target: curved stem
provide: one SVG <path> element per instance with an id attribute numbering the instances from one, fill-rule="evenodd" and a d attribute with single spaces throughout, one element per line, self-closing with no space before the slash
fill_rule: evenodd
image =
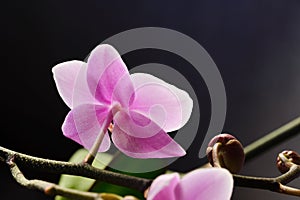
<path id="1" fill-rule="evenodd" d="M 293 188 L 285 185 L 280 184 L 280 193 L 291 195 L 295 196 L 299 196 L 300 198 L 300 190 L 298 189 Z"/>
<path id="2" fill-rule="evenodd" d="M 295 164 L 293 164 L 289 170 L 289 171 L 282 175 L 275 178 L 270 178 L 256 177 L 237 175 L 233 175 L 234 181 L 235 186 L 246 187 L 253 188 L 270 190 L 270 191 L 282 193 L 296 196 L 300 196 L 300 189 L 294 188 L 284 185 L 299 177 L 300 173 L 300 166 Z"/>
<path id="3" fill-rule="evenodd" d="M 276 178 L 276 182 L 277 181 L 283 184 L 286 184 L 299 177 L 300 175 L 300 166 L 295 164 L 292 164 L 292 165 L 289 170 L 289 171 L 282 175 Z"/>
<path id="4" fill-rule="evenodd" d="M 47 182 L 48 181 L 36 180 L 29 180 L 25 178 L 25 177 L 16 164 L 11 162 L 10 167 L 11 173 L 15 180 L 21 185 L 29 189 L 38 190 L 43 192 L 47 195 L 52 196 L 59 195 L 75 200 L 102 200 L 101 195 L 101 194 L 89 192 L 85 192 L 72 189 L 64 188 L 53 183 Z"/>

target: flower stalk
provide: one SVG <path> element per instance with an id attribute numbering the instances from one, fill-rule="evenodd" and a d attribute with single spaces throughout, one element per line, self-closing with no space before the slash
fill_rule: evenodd
<path id="1" fill-rule="evenodd" d="M 93 162 L 100 147 L 105 135 L 107 131 L 110 126 L 110 119 L 112 118 L 111 114 L 109 113 L 110 116 L 109 116 L 106 118 L 104 123 L 95 141 L 95 142 L 92 147 L 89 151 L 89 152 L 83 161 L 83 163 L 86 163 L 92 165 Z"/>

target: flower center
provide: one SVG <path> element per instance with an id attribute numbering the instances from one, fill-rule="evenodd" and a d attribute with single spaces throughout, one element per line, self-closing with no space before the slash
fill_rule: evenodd
<path id="1" fill-rule="evenodd" d="M 111 111 L 113 116 L 123 108 L 121 107 L 120 103 L 116 102 L 115 104 L 114 102 L 111 108 Z M 113 122 L 111 122 L 108 128 L 108 129 L 111 133 L 112 131 L 114 127 L 114 126 Z"/>
<path id="2" fill-rule="evenodd" d="M 116 102 L 115 104 L 114 102 L 111 109 L 112 113 L 113 116 L 123 108 L 121 107 L 120 103 Z"/>

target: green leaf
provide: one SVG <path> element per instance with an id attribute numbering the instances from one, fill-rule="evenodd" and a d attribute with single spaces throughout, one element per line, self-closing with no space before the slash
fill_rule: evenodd
<path id="1" fill-rule="evenodd" d="M 69 175 L 62 174 L 60 178 L 59 183 L 60 186 L 67 188 L 74 189 L 82 191 L 89 191 L 92 186 L 94 185 L 95 181 L 94 179 L 87 178 L 79 176 Z M 112 160 L 113 156 L 107 153 L 98 153 L 94 162 L 93 161 L 93 166 L 102 169 L 104 169 L 108 163 Z M 78 149 L 73 155 L 70 159 L 69 162 L 76 163 L 78 163 L 82 162 L 85 157 L 88 153 L 88 151 L 84 149 Z M 55 200 L 71 200 L 69 199 L 64 197 L 58 196 L 56 196 Z"/>

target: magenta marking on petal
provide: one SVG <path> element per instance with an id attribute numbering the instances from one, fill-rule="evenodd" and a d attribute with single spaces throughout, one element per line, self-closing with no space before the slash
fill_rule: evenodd
<path id="1" fill-rule="evenodd" d="M 108 66 L 106 68 L 103 73 L 99 78 L 97 86 L 95 92 L 95 97 L 101 102 L 110 103 L 112 102 L 113 94 L 114 91 L 116 86 L 120 80 L 121 79 L 125 76 L 129 77 L 129 75 L 127 69 L 123 67 L 118 67 L 121 66 L 123 61 L 122 61 L 120 57 L 119 59 L 113 62 Z"/>
<path id="2" fill-rule="evenodd" d="M 114 141 L 116 145 L 120 147 L 126 151 L 133 152 L 142 153 L 146 153 L 152 151 L 156 151 L 169 144 L 172 140 L 173 139 L 169 137 L 165 137 L 167 134 L 162 130 L 154 136 L 147 138 L 141 138 L 133 137 L 129 135 L 124 132 L 116 125 L 115 125 L 113 130 L 113 134 L 115 139 Z"/>
<path id="3" fill-rule="evenodd" d="M 154 158 L 167 158 L 180 157 L 186 155 L 186 153 L 184 149 L 174 141 L 173 141 L 169 143 L 169 144 L 162 148 L 156 151 L 147 152 L 143 153 L 133 152 L 126 151 L 122 149 L 120 148 L 122 147 L 118 147 L 120 151 L 121 151 L 128 156 L 135 158 L 143 159 Z"/>
<path id="4" fill-rule="evenodd" d="M 114 122 L 122 131 L 131 136 L 141 138 L 148 138 L 153 136 L 161 132 L 165 133 L 162 128 L 161 128 L 154 122 L 145 116 L 141 114 L 134 111 L 125 112 L 124 110 L 119 111 L 121 112 L 117 112 L 114 116 Z"/>
<path id="5" fill-rule="evenodd" d="M 115 86 L 112 93 L 112 101 L 116 101 L 118 102 L 125 108 L 129 107 L 132 103 L 135 97 L 135 93 L 132 81 L 131 82 L 131 78 L 128 73 L 127 73 L 118 79 L 118 81 Z"/>
<path id="6" fill-rule="evenodd" d="M 91 149 L 96 139 L 103 127 L 107 117 L 110 116 L 109 113 L 110 112 L 107 107 L 100 105 L 83 104 L 71 110 L 67 116 L 63 125 L 62 129 L 65 136 L 73 140 L 82 145 L 87 149 Z M 102 143 L 98 151 L 105 151 L 109 149 L 110 143 L 109 135 L 106 134 Z M 110 120 L 112 119 L 107 119 Z"/>
<path id="7" fill-rule="evenodd" d="M 102 44 L 98 46 L 92 51 L 88 61 L 87 80 L 89 88 L 91 92 L 96 99 L 103 104 L 111 104 L 114 98 L 122 104 L 122 101 L 124 101 L 124 94 L 128 96 L 128 102 L 133 90 L 132 82 L 131 82 L 127 68 L 117 51 L 111 46 Z M 128 94 L 128 89 L 130 90 Z M 117 97 L 120 96 L 120 98 Z"/>
<path id="8" fill-rule="evenodd" d="M 73 113 L 71 112 L 69 112 L 65 119 L 64 124 L 63 123 L 62 129 L 64 136 L 65 136 L 70 139 L 71 139 L 76 142 L 82 145 L 82 142 L 79 136 L 78 132 L 76 128 L 77 127 L 72 124 L 74 124 L 74 120 Z"/>
<path id="9" fill-rule="evenodd" d="M 162 130 L 155 135 L 151 137 L 145 138 L 134 137 L 125 132 L 115 123 L 112 135 L 112 139 L 116 147 L 121 151 L 127 155 L 132 157 L 139 158 L 159 158 L 176 157 L 185 155 L 185 151 L 181 147 L 181 146 L 174 141 L 171 137 Z"/>

